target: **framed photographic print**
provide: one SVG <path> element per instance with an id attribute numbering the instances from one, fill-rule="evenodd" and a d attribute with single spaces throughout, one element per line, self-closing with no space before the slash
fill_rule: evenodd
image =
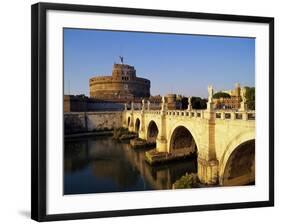
<path id="1" fill-rule="evenodd" d="M 39 3 L 32 6 L 32 219 L 43 221 L 168 213 L 269 206 L 274 206 L 274 18 L 143 9 L 45 3 Z"/>

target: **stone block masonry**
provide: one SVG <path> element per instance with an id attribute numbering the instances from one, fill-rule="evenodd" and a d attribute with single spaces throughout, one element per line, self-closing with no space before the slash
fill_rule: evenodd
<path id="1" fill-rule="evenodd" d="M 122 112 L 114 111 L 107 111 L 105 112 L 74 112 L 64 113 L 64 130 L 65 134 L 70 134 L 86 132 L 100 131 L 107 130 L 111 130 L 122 126 Z"/>

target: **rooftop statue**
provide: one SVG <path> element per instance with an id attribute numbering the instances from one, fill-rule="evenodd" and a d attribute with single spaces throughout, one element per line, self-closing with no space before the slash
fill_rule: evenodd
<path id="1" fill-rule="evenodd" d="M 124 56 L 123 58 L 123 56 L 119 56 L 121 63 L 122 65 L 123 63 Z"/>

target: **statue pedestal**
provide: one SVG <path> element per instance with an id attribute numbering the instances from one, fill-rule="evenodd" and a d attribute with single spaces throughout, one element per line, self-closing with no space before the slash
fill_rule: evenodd
<path id="1" fill-rule="evenodd" d="M 212 102 L 207 102 L 207 110 L 210 111 L 214 110 L 214 103 Z"/>

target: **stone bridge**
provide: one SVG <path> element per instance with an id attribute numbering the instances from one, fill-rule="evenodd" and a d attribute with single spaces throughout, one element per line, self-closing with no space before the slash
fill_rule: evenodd
<path id="1" fill-rule="evenodd" d="M 125 109 L 122 118 L 123 127 L 127 127 L 131 131 L 138 133 L 140 138 L 144 139 L 150 142 L 156 142 L 156 151 L 171 154 L 182 150 L 186 150 L 190 152 L 196 152 L 198 165 L 197 170 L 199 180 L 203 183 L 207 184 L 234 185 L 243 185 L 255 182 L 255 111 L 248 111 L 245 104 L 241 105 L 242 110 L 217 110 L 213 109 L 212 99 L 209 98 L 208 106 L 206 110 L 195 110 L 190 107 L 186 110 L 168 110 L 165 104 L 165 100 L 163 97 L 161 110 L 150 110 L 148 104 L 147 108 L 144 103 L 141 110 L 134 110 L 133 103 L 130 110 Z"/>

